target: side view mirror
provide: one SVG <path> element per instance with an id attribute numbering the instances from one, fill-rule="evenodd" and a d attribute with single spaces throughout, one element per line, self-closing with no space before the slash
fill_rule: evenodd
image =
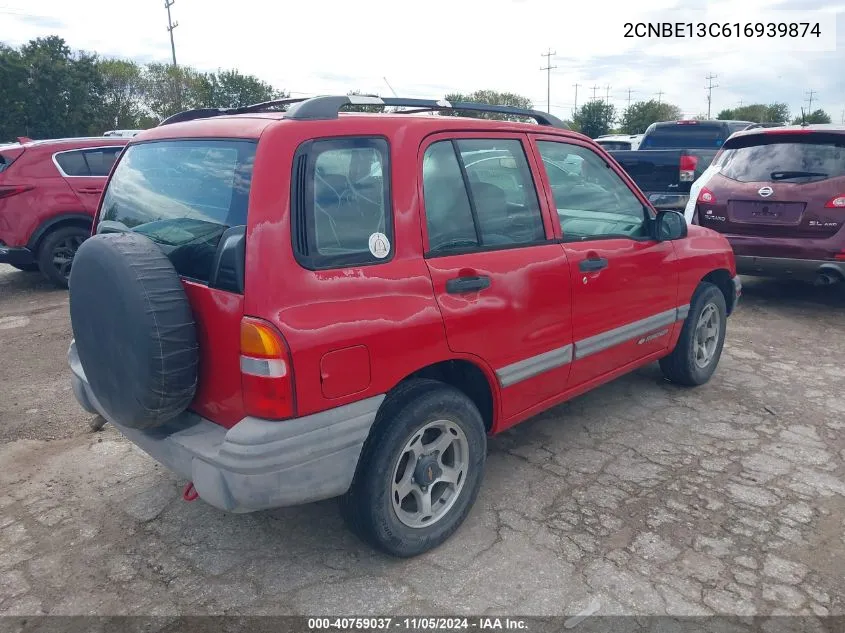
<path id="1" fill-rule="evenodd" d="M 656 239 L 661 242 L 681 239 L 687 236 L 688 230 L 686 219 L 682 213 L 671 210 L 663 210 L 658 213 L 655 221 Z"/>

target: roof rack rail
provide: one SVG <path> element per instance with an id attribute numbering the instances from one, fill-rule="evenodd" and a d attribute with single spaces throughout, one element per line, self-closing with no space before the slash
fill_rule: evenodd
<path id="1" fill-rule="evenodd" d="M 254 112 L 268 111 L 275 107 L 293 104 L 308 100 L 306 97 L 273 100 L 239 107 L 229 108 L 201 108 L 184 111 L 173 115 L 160 122 L 159 126 L 205 118 L 209 118 L 217 116 L 240 114 L 244 114 Z"/>
<path id="2" fill-rule="evenodd" d="M 415 108 L 405 113 L 416 113 L 430 111 L 459 111 L 502 114 L 531 118 L 541 125 L 546 125 L 565 129 L 569 129 L 560 119 L 547 113 L 531 109 L 471 102 L 450 102 L 446 100 L 388 97 L 375 97 L 359 95 L 345 95 L 341 96 L 318 96 L 303 101 L 289 108 L 285 118 L 296 120 L 321 120 L 338 118 L 339 112 L 343 107 L 350 105 L 380 105 L 388 107 L 400 107 Z"/>
<path id="3" fill-rule="evenodd" d="M 389 107 L 413 108 L 400 113 L 415 113 L 439 111 L 459 111 L 509 115 L 530 118 L 536 120 L 538 124 L 564 129 L 570 129 L 561 120 L 551 114 L 531 109 L 471 102 L 450 102 L 446 100 L 438 100 L 407 98 L 386 98 L 357 95 L 343 95 L 294 98 L 275 100 L 234 108 L 204 108 L 189 110 L 172 115 L 161 122 L 159 126 L 211 117 L 269 111 L 280 106 L 291 106 L 285 113 L 285 118 L 296 120 L 326 120 L 338 118 L 340 110 L 349 105 L 379 105 Z"/>

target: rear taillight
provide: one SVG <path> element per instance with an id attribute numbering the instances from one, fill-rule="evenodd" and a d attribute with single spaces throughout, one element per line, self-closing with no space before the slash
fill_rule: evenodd
<path id="1" fill-rule="evenodd" d="M 705 187 L 703 187 L 698 195 L 697 202 L 701 204 L 716 204 L 716 198 L 712 191 L 711 191 Z"/>
<path id="2" fill-rule="evenodd" d="M 685 155 L 680 157 L 680 173 L 679 178 L 680 182 L 693 182 L 695 179 L 695 170 L 699 159 L 695 156 Z"/>
<path id="3" fill-rule="evenodd" d="M 294 403 L 293 380 L 289 352 L 282 336 L 272 325 L 259 319 L 244 317 L 241 322 L 240 339 L 240 363 L 242 382 L 242 388 L 245 410 L 248 415 L 268 419 L 286 419 L 294 416 Z"/>
<path id="4" fill-rule="evenodd" d="M 0 185 L 0 199 L 11 197 L 18 194 L 23 193 L 32 189 L 32 186 L 20 186 L 8 185 L 4 186 Z"/>
<path id="5" fill-rule="evenodd" d="M 825 204 L 825 208 L 845 209 L 845 194 L 842 194 L 831 199 Z"/>
<path id="6" fill-rule="evenodd" d="M 845 251 L 842 251 L 834 256 L 834 259 L 838 261 L 845 261 Z"/>

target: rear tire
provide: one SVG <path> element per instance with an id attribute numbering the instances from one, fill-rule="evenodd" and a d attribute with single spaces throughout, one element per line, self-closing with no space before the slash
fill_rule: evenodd
<path id="1" fill-rule="evenodd" d="M 688 315 L 684 322 L 678 343 L 670 355 L 660 360 L 660 367 L 666 378 L 675 383 L 686 386 L 698 386 L 708 382 L 717 367 L 723 348 L 726 330 L 726 305 L 724 296 L 717 286 L 707 282 L 702 282 L 693 296 Z"/>
<path id="2" fill-rule="evenodd" d="M 37 260 L 39 269 L 46 279 L 58 287 L 67 288 L 73 260 L 79 247 L 90 235 L 90 230 L 77 226 L 66 226 L 55 230 L 47 234 L 42 240 L 38 250 Z"/>
<path id="3" fill-rule="evenodd" d="M 434 380 L 414 379 L 396 388 L 385 400 L 362 452 L 357 473 L 349 490 L 340 500 L 342 513 L 351 530 L 366 542 L 391 555 L 404 558 L 419 555 L 441 544 L 453 534 L 465 519 L 474 504 L 482 481 L 487 449 L 485 427 L 478 409 L 466 395 L 452 387 Z"/>

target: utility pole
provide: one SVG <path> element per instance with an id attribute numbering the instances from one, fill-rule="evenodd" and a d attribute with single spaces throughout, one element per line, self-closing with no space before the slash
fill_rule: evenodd
<path id="1" fill-rule="evenodd" d="M 841 122 L 844 126 L 845 124 L 845 109 L 842 110 L 841 118 Z"/>
<path id="2" fill-rule="evenodd" d="M 708 84 L 706 88 L 708 92 L 707 100 L 708 106 L 707 115 L 708 121 L 711 116 L 712 90 L 713 88 L 718 87 L 718 84 L 713 84 L 712 80 L 717 78 L 717 74 L 716 76 L 711 73 L 705 78 L 708 80 Z"/>
<path id="3" fill-rule="evenodd" d="M 593 95 L 592 99 L 595 100 L 596 100 L 596 94 L 597 90 L 601 87 L 597 86 L 594 86 L 590 89 L 593 91 Z"/>
<path id="4" fill-rule="evenodd" d="M 171 18 L 171 13 L 170 8 L 175 2 L 175 0 L 165 0 L 164 5 L 167 10 L 168 18 L 168 25 L 167 29 L 170 35 L 172 54 L 172 60 L 174 68 L 177 64 L 176 60 L 175 45 L 173 31 L 178 25 L 178 22 L 173 22 Z"/>
<path id="5" fill-rule="evenodd" d="M 606 105 L 609 104 L 609 97 L 611 86 L 608 85 L 604 88 L 606 88 L 606 96 L 605 101 Z"/>
<path id="6" fill-rule="evenodd" d="M 662 90 L 656 93 L 656 96 L 658 96 L 658 104 L 661 104 L 662 99 L 662 95 L 665 94 Z"/>
<path id="7" fill-rule="evenodd" d="M 573 113 L 577 111 L 578 95 L 578 89 L 581 85 L 576 83 L 572 86 L 575 88 L 575 97 L 574 102 Z"/>
<path id="8" fill-rule="evenodd" d="M 737 102 L 739 107 L 742 107 L 744 102 L 742 101 L 744 100 L 741 100 Z"/>
<path id="9" fill-rule="evenodd" d="M 631 105 L 632 97 L 631 98 L 632 93 L 637 91 L 631 90 L 633 89 L 628 89 L 627 92 L 628 93 L 627 100 L 627 108 L 629 109 Z"/>
<path id="10" fill-rule="evenodd" d="M 550 62 L 552 56 L 557 54 L 556 52 L 552 52 L 550 48 L 548 48 L 546 53 L 541 54 L 541 57 L 546 57 L 547 61 L 546 66 L 541 68 L 541 70 L 545 70 L 547 73 L 547 112 L 551 113 L 550 112 L 550 78 L 551 70 L 557 68 L 556 66 L 552 66 Z"/>
<path id="11" fill-rule="evenodd" d="M 817 95 L 817 91 L 811 90 L 807 93 L 808 95 L 808 114 L 811 114 L 813 112 L 812 108 L 812 104 L 814 100 L 814 96 Z"/>

